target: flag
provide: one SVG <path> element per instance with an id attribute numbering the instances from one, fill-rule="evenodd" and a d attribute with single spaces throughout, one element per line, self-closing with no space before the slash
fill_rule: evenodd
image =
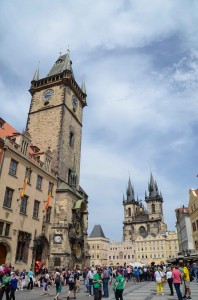
<path id="1" fill-rule="evenodd" d="M 24 197 L 26 188 L 28 181 L 31 171 L 31 168 L 28 168 L 26 171 L 26 173 L 24 181 L 23 187 L 20 193 L 20 200 Z"/>
<path id="2" fill-rule="evenodd" d="M 47 200 L 45 206 L 45 210 L 47 210 L 50 204 L 51 196 L 51 192 L 49 192 L 48 195 Z"/>

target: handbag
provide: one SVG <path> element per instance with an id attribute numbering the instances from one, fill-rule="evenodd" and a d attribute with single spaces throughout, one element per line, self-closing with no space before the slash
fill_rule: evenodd
<path id="1" fill-rule="evenodd" d="M 165 277 L 162 277 L 161 280 L 162 283 L 165 283 L 166 281 Z"/>

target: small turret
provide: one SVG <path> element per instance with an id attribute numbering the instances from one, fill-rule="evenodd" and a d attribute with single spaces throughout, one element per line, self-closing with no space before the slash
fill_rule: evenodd
<path id="1" fill-rule="evenodd" d="M 38 66 L 34 74 L 32 81 L 38 81 L 39 79 L 39 68 Z"/>

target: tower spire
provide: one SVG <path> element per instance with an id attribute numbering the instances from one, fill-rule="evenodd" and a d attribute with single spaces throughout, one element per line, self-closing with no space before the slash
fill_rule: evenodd
<path id="1" fill-rule="evenodd" d="M 84 77 L 83 75 L 83 79 L 81 89 L 84 94 L 86 94 L 86 89 Z"/>
<path id="2" fill-rule="evenodd" d="M 32 81 L 38 81 L 39 79 L 39 62 L 38 65 L 34 74 Z"/>
<path id="3" fill-rule="evenodd" d="M 134 188 L 131 183 L 130 176 L 129 178 L 128 185 L 126 193 L 127 195 L 127 202 L 131 202 L 135 201 L 134 190 Z"/>

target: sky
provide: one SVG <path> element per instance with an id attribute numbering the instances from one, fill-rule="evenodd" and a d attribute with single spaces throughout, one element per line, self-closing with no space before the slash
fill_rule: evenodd
<path id="1" fill-rule="evenodd" d="M 197 188 L 198 130 L 198 1 L 194 0 L 116 0 L 33 0 L 0 0 L 0 116 L 18 130 L 21 131 L 25 128 L 31 97 L 28 89 L 39 61 L 40 79 L 45 77 L 59 56 L 59 52 L 66 53 L 69 46 L 75 77 L 80 87 L 84 76 L 86 85 L 88 106 L 84 108 L 80 183 L 89 196 L 89 235 L 95 224 L 101 224 L 106 237 L 112 240 L 121 241 L 124 215 L 122 202 L 130 176 L 136 195 L 143 201 L 151 171 L 164 198 L 164 217 L 169 230 L 175 230 L 175 208 L 188 204 L 190 188 Z"/>

